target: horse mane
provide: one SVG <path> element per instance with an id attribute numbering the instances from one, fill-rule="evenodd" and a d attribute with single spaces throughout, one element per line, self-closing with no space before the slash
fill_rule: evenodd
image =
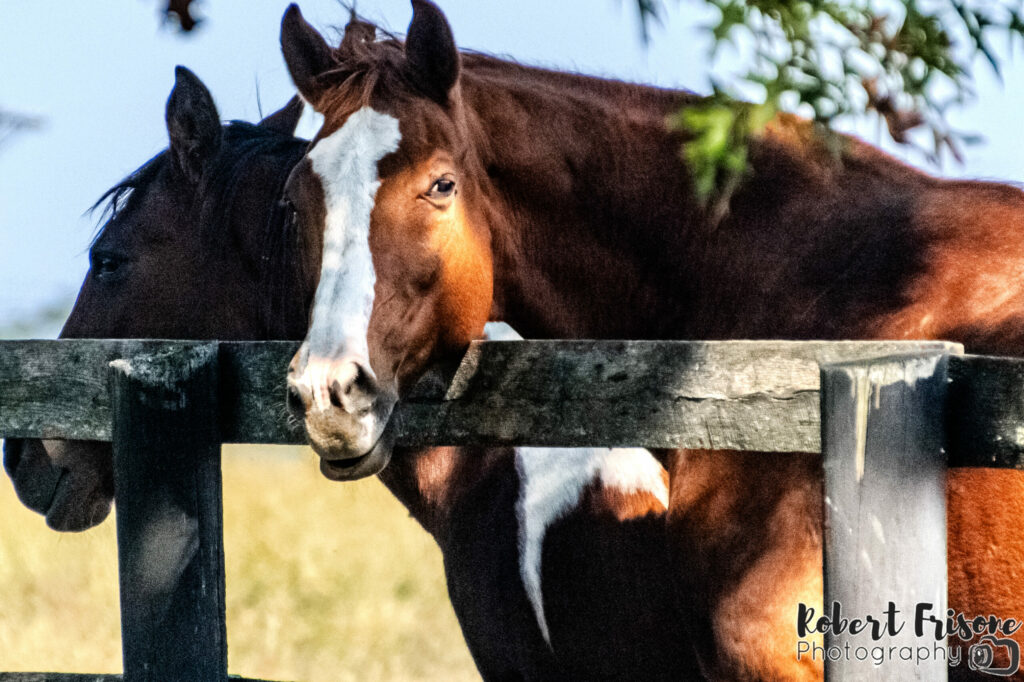
<path id="1" fill-rule="evenodd" d="M 189 208 L 191 222 L 199 227 L 200 247 L 205 251 L 223 254 L 228 249 L 241 247 L 239 255 L 256 274 L 262 291 L 260 319 L 271 338 L 290 338 L 284 330 L 301 329 L 306 322 L 304 311 L 288 298 L 295 289 L 293 284 L 309 274 L 302 271 L 301 242 L 289 213 L 279 200 L 289 173 L 305 152 L 307 142 L 242 121 L 231 121 L 223 127 L 222 143 L 195 192 L 197 199 Z M 163 150 L 105 192 L 91 208 L 90 213 L 99 209 L 102 222 L 89 247 L 100 239 L 117 216 L 135 210 L 137 197 L 168 169 L 171 159 L 167 150 Z M 273 158 L 275 200 L 262 225 L 251 225 L 233 230 L 231 216 L 243 185 L 242 174 L 259 157 Z M 296 328 L 294 317 L 301 317 Z"/>
<path id="2" fill-rule="evenodd" d="M 302 290 L 300 284 L 311 276 L 304 269 L 308 260 L 303 257 L 305 248 L 291 212 L 281 200 L 288 176 L 307 150 L 307 141 L 277 133 L 246 122 L 233 121 L 225 127 L 223 150 L 209 175 L 206 186 L 200 186 L 199 195 L 205 197 L 200 208 L 199 223 L 202 228 L 205 248 L 232 249 L 232 243 L 243 245 L 242 253 L 256 272 L 261 292 L 259 314 L 261 325 L 269 338 L 290 339 L 303 330 L 308 322 L 304 302 L 294 301 L 295 292 Z M 267 156 L 275 159 L 272 208 L 267 212 L 262 226 L 241 226 L 242 235 L 223 228 L 243 184 L 238 178 L 250 162 L 258 156 Z"/>
<path id="3" fill-rule="evenodd" d="M 404 75 L 404 42 L 396 35 L 367 20 L 359 18 L 353 10 L 351 20 L 344 28 L 343 37 L 338 47 L 331 51 L 338 66 L 319 75 L 318 80 L 331 87 L 332 103 L 348 102 L 361 106 L 368 106 L 372 93 L 379 87 L 389 88 L 399 84 L 407 86 L 413 85 Z"/>
<path id="4" fill-rule="evenodd" d="M 102 194 L 92 206 L 87 209 L 87 213 L 93 214 L 100 209 L 95 232 L 90 243 L 90 249 L 102 235 L 107 224 L 117 216 L 128 204 L 132 193 L 135 189 L 147 186 L 153 182 L 160 173 L 164 165 L 167 150 L 163 150 Z"/>
<path id="5" fill-rule="evenodd" d="M 341 43 L 331 51 L 337 66 L 320 74 L 317 79 L 326 92 L 324 102 L 317 104 L 322 110 L 353 110 L 369 105 L 376 91 L 393 92 L 407 91 L 422 92 L 419 84 L 406 67 L 405 44 L 403 38 L 353 14 L 345 28 Z M 518 89 L 525 88 L 556 100 L 590 101 L 613 100 L 626 107 L 642 103 L 651 103 L 658 107 L 677 107 L 703 98 L 685 89 L 665 88 L 591 75 L 562 71 L 521 63 L 509 57 L 459 48 L 462 65 L 460 79 Z"/>

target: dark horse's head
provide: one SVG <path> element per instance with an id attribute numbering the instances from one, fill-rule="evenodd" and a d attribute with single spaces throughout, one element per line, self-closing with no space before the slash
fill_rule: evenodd
<path id="1" fill-rule="evenodd" d="M 301 339 L 307 326 L 308 304 L 315 289 L 321 248 L 319 235 L 309 234 L 309 243 L 293 226 L 279 198 L 286 178 L 303 153 L 306 142 L 292 136 L 303 106 L 298 98 L 256 125 L 240 122 L 222 125 L 211 95 L 200 79 L 181 66 L 165 110 L 170 146 L 102 196 L 107 221 L 90 247 L 90 268 L 60 336 L 67 338 Z M 49 526 L 58 530 L 83 530 L 101 522 L 109 513 L 114 491 L 110 444 L 78 441 L 6 440 L 3 463 L 23 504 L 45 515 Z"/>

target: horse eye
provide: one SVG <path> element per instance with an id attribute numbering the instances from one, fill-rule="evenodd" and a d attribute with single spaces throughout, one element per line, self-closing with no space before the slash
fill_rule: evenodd
<path id="1" fill-rule="evenodd" d="M 105 253 L 95 253 L 90 256 L 91 261 L 90 265 L 93 277 L 99 280 L 110 280 L 118 274 L 124 262 L 124 259 L 113 254 Z"/>
<path id="2" fill-rule="evenodd" d="M 456 182 L 452 179 L 447 177 L 443 177 L 436 180 L 431 187 L 427 194 L 431 199 L 446 199 L 451 197 L 455 192 Z"/>

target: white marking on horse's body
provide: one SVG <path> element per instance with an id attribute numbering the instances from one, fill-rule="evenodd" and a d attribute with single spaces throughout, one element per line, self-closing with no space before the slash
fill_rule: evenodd
<path id="1" fill-rule="evenodd" d="M 519 559 L 520 575 L 543 637 L 550 646 L 550 636 L 544 610 L 541 567 L 544 538 L 549 527 L 576 507 L 586 489 L 598 481 L 603 486 L 628 494 L 642 492 L 651 493 L 666 509 L 668 504 L 668 490 L 663 476 L 664 470 L 648 450 L 639 448 L 533 448 L 521 447 L 515 449 L 516 467 L 520 480 L 519 498 L 517 504 Z M 485 338 L 489 340 L 522 340 L 521 336 L 505 323 L 489 323 L 485 328 Z"/>
<path id="2" fill-rule="evenodd" d="M 664 478 L 664 469 L 648 450 L 640 448 L 613 448 L 602 450 L 601 458 L 598 468 L 598 472 L 602 485 L 607 488 L 612 488 L 626 494 L 645 492 L 649 493 L 667 510 L 669 499 L 667 485 Z"/>
<path id="3" fill-rule="evenodd" d="M 306 361 L 302 377 L 311 390 L 314 403 L 321 412 L 330 409 L 328 378 L 332 363 L 339 358 L 356 358 L 367 372 L 370 368 L 367 335 L 374 298 L 375 273 L 369 243 L 370 219 L 379 185 L 378 163 L 383 157 L 397 149 L 401 138 L 397 119 L 365 107 L 353 113 L 339 130 L 319 141 L 308 154 L 313 170 L 322 183 L 326 214 L 321 275 L 315 296 L 311 325 L 299 356 Z"/>
<path id="4" fill-rule="evenodd" d="M 520 492 L 517 507 L 519 526 L 520 574 L 543 636 L 550 646 L 550 637 L 543 605 L 541 562 L 544 538 L 547 530 L 552 524 L 572 511 L 578 504 L 585 490 L 598 480 L 604 486 L 626 493 L 649 492 L 667 509 L 668 491 L 662 475 L 662 467 L 647 450 L 638 448 L 516 448 L 516 466 L 520 479 Z"/>

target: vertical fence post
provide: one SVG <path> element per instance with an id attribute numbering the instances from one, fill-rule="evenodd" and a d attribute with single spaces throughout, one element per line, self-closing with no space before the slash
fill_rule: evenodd
<path id="1" fill-rule="evenodd" d="M 915 635 L 918 604 L 931 604 L 926 614 L 944 620 L 947 602 L 944 417 L 948 355 L 926 354 L 826 365 L 821 368 L 822 449 L 825 478 L 824 570 L 825 574 L 824 615 L 833 618 L 837 603 L 847 622 L 870 615 L 885 625 L 880 641 L 873 640 L 870 628 L 860 633 L 836 632 L 836 622 L 825 634 L 827 680 L 947 680 L 946 639 L 934 639 L 934 625 L 927 621 L 921 637 Z M 884 652 L 884 661 L 877 665 L 873 653 Z M 859 661 L 858 647 L 864 647 L 869 655 Z"/>
<path id="2" fill-rule="evenodd" d="M 109 374 L 113 413 L 113 436 L 124 671 L 125 682 L 180 680 L 227 680 L 220 456 L 217 402 L 217 343 L 181 343 L 146 357 L 111 362 Z"/>

